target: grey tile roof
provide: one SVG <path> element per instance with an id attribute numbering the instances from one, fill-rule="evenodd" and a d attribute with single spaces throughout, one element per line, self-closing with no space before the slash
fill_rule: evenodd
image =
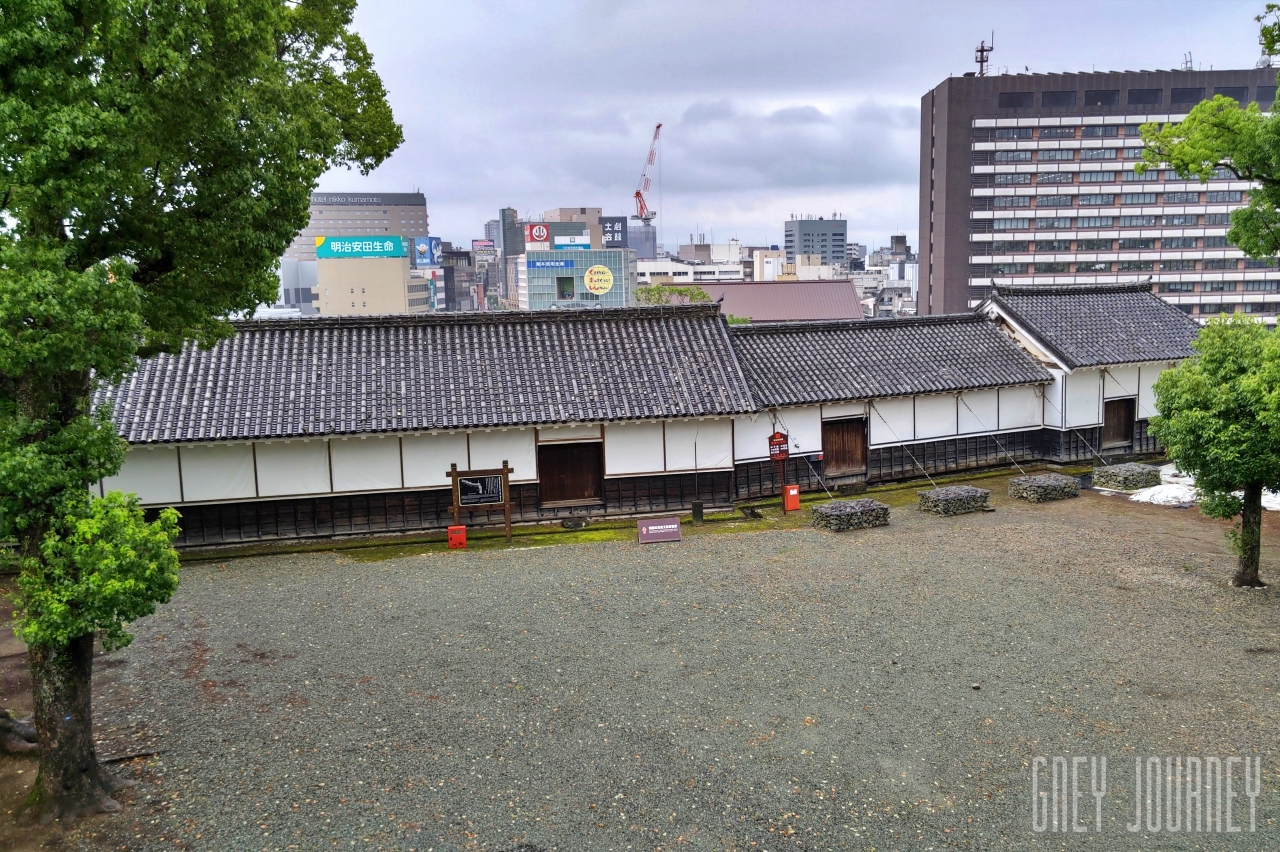
<path id="1" fill-rule="evenodd" d="M 1019 325 L 1038 338 L 1063 365 L 1070 368 L 1184 359 L 1194 354 L 1191 343 L 1200 329 L 1195 321 L 1151 292 L 1149 283 L 1133 284 L 1048 286 L 995 286 L 989 300 Z"/>
<path id="2" fill-rule="evenodd" d="M 237 334 L 205 351 L 189 345 L 179 354 L 162 354 L 146 360 L 117 387 L 101 390 L 95 400 L 114 403 L 113 417 L 123 437 L 131 443 L 261 438 L 730 414 L 756 410 L 732 349 L 726 324 L 714 304 L 682 307 L 378 317 L 265 320 L 236 323 Z"/>
<path id="3" fill-rule="evenodd" d="M 765 406 L 831 402 L 1048 382 L 1052 377 L 993 322 L 975 313 L 931 317 L 740 325 L 731 326 L 734 345 L 757 402 Z"/>

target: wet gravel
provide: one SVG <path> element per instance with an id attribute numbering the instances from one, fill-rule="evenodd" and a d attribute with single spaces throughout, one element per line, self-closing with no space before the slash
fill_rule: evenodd
<path id="1" fill-rule="evenodd" d="M 1047 848 L 1248 849 L 1280 849 L 1276 764 L 1280 595 L 1223 588 L 1230 567 L 1215 526 L 1188 511 L 1124 506 L 1087 493 L 1081 499 L 1039 506 L 993 497 L 997 512 L 942 519 L 896 505 L 890 527 L 840 534 L 812 530 L 698 537 L 665 546 L 610 543 L 507 551 L 435 553 L 366 564 L 338 554 L 277 556 L 187 567 L 175 600 L 138 626 L 135 645 L 110 657 L 117 667 L 97 706 L 102 729 L 144 730 L 161 754 L 119 764 L 121 773 L 142 781 L 124 814 L 87 826 L 71 838 L 84 848 L 240 850 L 337 849 L 493 850 L 758 849 L 993 850 Z M 1131 835 L 1133 755 L 1197 752 L 1267 754 L 1256 835 Z M 1104 754 L 1114 763 L 1102 838 L 1032 833 L 1029 767 L 1035 755 Z"/>

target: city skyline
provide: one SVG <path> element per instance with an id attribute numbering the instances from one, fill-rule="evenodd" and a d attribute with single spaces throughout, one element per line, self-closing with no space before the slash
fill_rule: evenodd
<path id="1" fill-rule="evenodd" d="M 655 122 L 664 122 L 661 167 L 651 192 L 663 243 L 670 250 L 696 232 L 753 246 L 779 243 L 789 215 L 844 213 L 851 241 L 877 246 L 899 232 L 917 246 L 919 98 L 946 77 L 973 70 L 973 48 L 996 29 L 993 70 L 1044 72 L 1176 68 L 1189 50 L 1197 68 L 1250 68 L 1259 56 L 1253 17 L 1262 7 L 1249 3 L 1080 3 L 1069 17 L 1053 20 L 1054 39 L 1043 39 L 1043 20 L 1018 3 L 916 3 L 886 8 L 865 4 L 806 4 L 803 15 L 777 4 L 675 6 L 658 2 L 647 6 L 576 4 L 571 13 L 502 6 L 429 6 L 433 30 L 445 34 L 425 53 L 416 28 L 402 26 L 402 9 L 381 0 L 368 0 L 358 9 L 355 23 L 373 51 L 406 139 L 400 151 L 367 178 L 347 170 L 325 174 L 319 191 L 422 191 L 427 197 L 432 234 L 459 243 L 482 237 L 484 224 L 504 205 L 535 214 L 560 205 L 601 205 L 611 216 L 634 213 L 632 198 Z M 1137 27 L 1148 36 L 1138 42 L 1127 35 Z"/>

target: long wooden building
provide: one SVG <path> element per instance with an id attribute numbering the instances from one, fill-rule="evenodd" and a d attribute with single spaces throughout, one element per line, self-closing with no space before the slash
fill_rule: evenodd
<path id="1" fill-rule="evenodd" d="M 205 351 L 194 346 L 145 360 L 126 381 L 98 393 L 130 447 L 123 470 L 98 488 L 136 492 L 145 506 L 180 508 L 183 545 L 442 528 L 450 522 L 450 465 L 470 471 L 510 464 L 515 520 L 656 513 L 688 508 L 695 499 L 711 508 L 781 491 L 777 464 L 768 460 L 770 434 L 788 434 L 791 454 L 782 475 L 805 488 L 898 479 L 1040 458 L 1061 460 L 1154 450 L 1144 424 L 1152 412 L 1151 384 L 1159 372 L 1191 354 L 1196 325 L 1140 286 L 1002 289 L 973 313 L 925 318 L 729 326 L 716 305 L 539 312 L 237 322 L 235 335 Z M 498 521 L 482 511 L 471 523 Z"/>

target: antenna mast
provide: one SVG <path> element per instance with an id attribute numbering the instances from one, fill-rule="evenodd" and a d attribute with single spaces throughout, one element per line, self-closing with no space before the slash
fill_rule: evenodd
<path id="1" fill-rule="evenodd" d="M 989 47 L 984 39 L 981 43 L 979 47 L 975 49 L 975 61 L 979 69 L 976 76 L 982 77 L 986 76 L 987 67 L 989 54 L 994 51 L 994 33 L 992 30 L 991 39 L 991 44 Z"/>

